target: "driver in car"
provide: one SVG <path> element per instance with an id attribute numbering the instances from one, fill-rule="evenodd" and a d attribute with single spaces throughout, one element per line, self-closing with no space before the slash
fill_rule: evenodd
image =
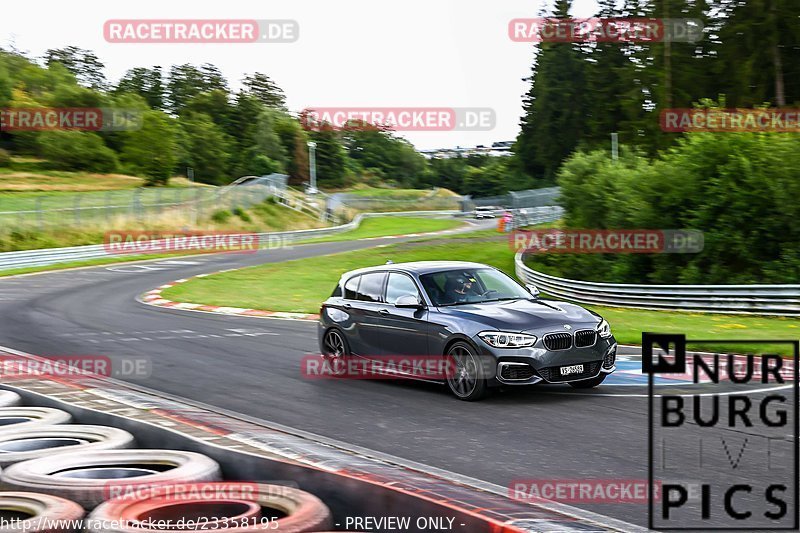
<path id="1" fill-rule="evenodd" d="M 470 299 L 480 295 L 478 291 L 475 289 L 477 282 L 475 278 L 468 274 L 464 274 L 456 278 L 452 292 L 447 296 L 449 296 L 448 300 L 454 303 L 461 303 L 469 301 Z"/>

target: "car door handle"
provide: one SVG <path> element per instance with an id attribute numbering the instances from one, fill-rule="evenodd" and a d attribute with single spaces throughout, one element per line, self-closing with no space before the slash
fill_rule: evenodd
<path id="1" fill-rule="evenodd" d="M 386 309 L 381 309 L 380 311 L 379 309 L 379 314 L 384 315 L 388 315 L 391 313 Z"/>
<path id="2" fill-rule="evenodd" d="M 352 305 L 348 303 L 346 303 L 341 306 L 345 309 L 351 309 L 352 307 Z"/>

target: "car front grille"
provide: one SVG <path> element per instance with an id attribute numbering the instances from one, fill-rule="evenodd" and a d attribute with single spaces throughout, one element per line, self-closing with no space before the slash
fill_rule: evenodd
<path id="1" fill-rule="evenodd" d="M 572 335 L 569 333 L 549 333 L 544 335 L 543 340 L 545 347 L 549 350 L 565 350 L 571 348 L 572 344 Z"/>
<path id="2" fill-rule="evenodd" d="M 584 369 L 583 373 L 575 373 L 563 376 L 560 373 L 561 366 L 549 367 L 544 368 L 537 371 L 542 378 L 549 382 L 561 382 L 572 381 L 594 377 L 600 370 L 601 361 L 591 361 L 593 362 L 583 363 Z"/>
<path id="3" fill-rule="evenodd" d="M 575 332 L 575 347 L 587 347 L 592 346 L 596 343 L 597 332 L 594 330 L 580 330 Z"/>
<path id="4" fill-rule="evenodd" d="M 500 376 L 503 380 L 516 381 L 529 380 L 534 374 L 534 370 L 529 364 L 501 364 Z"/>

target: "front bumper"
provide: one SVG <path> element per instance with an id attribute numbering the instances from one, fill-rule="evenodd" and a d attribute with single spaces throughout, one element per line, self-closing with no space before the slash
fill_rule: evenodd
<path id="1" fill-rule="evenodd" d="M 595 345 L 584 347 L 573 347 L 563 350 L 549 350 L 544 347 L 540 338 L 532 348 L 510 349 L 493 348 L 478 338 L 473 339 L 483 361 L 483 369 L 490 386 L 531 385 L 539 383 L 569 383 L 594 378 L 601 374 L 610 374 L 616 370 L 616 360 L 617 342 L 613 336 L 606 338 L 597 337 Z M 565 376 L 560 375 L 559 369 L 564 366 L 580 365 L 584 365 L 584 372 Z"/>

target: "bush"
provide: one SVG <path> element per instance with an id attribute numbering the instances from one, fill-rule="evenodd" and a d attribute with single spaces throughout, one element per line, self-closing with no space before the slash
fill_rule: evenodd
<path id="1" fill-rule="evenodd" d="M 567 227 L 591 229 L 637 228 L 654 229 L 694 229 L 704 232 L 704 250 L 695 254 L 618 254 L 603 256 L 536 257 L 535 262 L 554 268 L 566 276 L 603 281 L 637 283 L 692 283 L 705 284 L 786 283 L 800 278 L 800 207 L 796 201 L 800 194 L 800 160 L 795 156 L 800 150 L 800 141 L 791 134 L 728 133 L 692 133 L 681 138 L 676 146 L 652 162 L 635 154 L 625 154 L 617 161 L 612 161 L 605 152 L 575 153 L 563 166 L 558 176 Z"/>
<path id="2" fill-rule="evenodd" d="M 216 223 L 220 223 L 221 224 L 226 222 L 232 217 L 232 213 L 228 210 L 219 210 L 212 213 L 211 220 Z"/>
<path id="3" fill-rule="evenodd" d="M 0 149 L 0 167 L 6 167 L 10 166 L 11 162 L 11 156 L 9 152 L 3 149 Z"/>
<path id="4" fill-rule="evenodd" d="M 241 208 L 239 207 L 233 209 L 232 213 L 238 217 L 245 222 L 251 222 L 252 220 L 248 213 Z"/>
<path id="5" fill-rule="evenodd" d="M 103 143 L 102 139 L 97 134 L 74 131 L 48 131 L 40 134 L 37 139 L 38 151 L 41 156 L 49 161 L 52 168 L 63 170 L 84 170 L 92 172 L 110 173 L 118 170 L 119 162 L 115 153 Z"/>

